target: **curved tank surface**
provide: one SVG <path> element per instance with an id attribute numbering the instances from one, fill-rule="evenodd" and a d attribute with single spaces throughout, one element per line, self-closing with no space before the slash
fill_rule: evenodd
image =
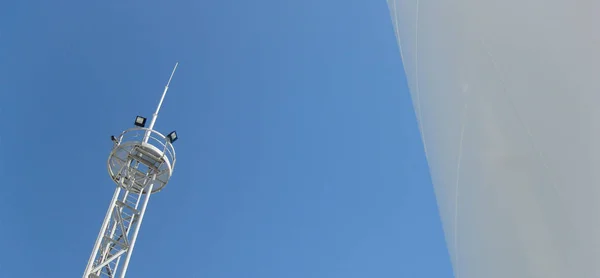
<path id="1" fill-rule="evenodd" d="M 464 0 L 450 1 L 388 0 L 389 7 L 425 149 L 452 264 L 456 278 L 539 278 L 600 277 L 600 146 L 600 31 L 600 2 L 587 0 L 561 1 L 522 0 L 516 1 Z"/>

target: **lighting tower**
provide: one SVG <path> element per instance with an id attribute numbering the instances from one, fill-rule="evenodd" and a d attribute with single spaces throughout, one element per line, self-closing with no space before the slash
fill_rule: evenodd
<path id="1" fill-rule="evenodd" d="M 145 128 L 146 118 L 137 115 L 134 123 L 135 127 L 126 130 L 117 137 L 111 136 L 114 145 L 108 159 L 108 171 L 110 176 L 117 185 L 88 262 L 83 278 L 115 277 L 124 278 L 127 270 L 149 199 L 151 194 L 158 192 L 167 184 L 172 174 L 176 160 L 175 151 L 172 144 L 177 139 L 177 135 L 174 131 L 165 136 L 153 128 L 170 83 L 178 64 L 176 64 L 164 89 L 161 99 L 148 127 Z"/>

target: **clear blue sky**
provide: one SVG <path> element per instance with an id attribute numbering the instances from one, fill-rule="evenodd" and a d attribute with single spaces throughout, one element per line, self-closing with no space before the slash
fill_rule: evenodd
<path id="1" fill-rule="evenodd" d="M 383 278 L 387 277 L 444 278 L 452 275 L 436 205 L 386 1 L 309 0 L 299 1 L 260 0 L 256 1 L 36 1 L 5 1 L 0 4 L 0 251 L 0 278 L 31 277 L 81 277 L 115 185 L 107 175 L 106 160 L 112 145 L 109 136 L 130 127 L 136 114 L 151 116 L 175 61 L 181 62 L 155 128 L 166 133 L 174 129 L 179 132 L 177 168 L 169 185 L 151 199 L 127 277 L 288 278 Z"/>

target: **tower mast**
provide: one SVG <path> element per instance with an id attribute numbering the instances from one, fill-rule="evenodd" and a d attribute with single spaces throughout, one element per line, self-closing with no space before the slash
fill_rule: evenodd
<path id="1" fill-rule="evenodd" d="M 84 273 L 83 278 L 124 278 L 126 274 L 140 228 L 151 194 L 158 192 L 164 188 L 172 175 L 176 160 L 175 151 L 172 144 L 178 139 L 175 130 L 166 136 L 153 129 L 161 107 L 178 64 L 177 62 L 164 89 L 159 103 L 148 128 L 144 127 L 147 119 L 138 115 L 134 123 L 135 127 L 125 130 L 117 137 L 111 136 L 114 145 L 108 159 L 108 170 L 111 177 L 117 185 Z"/>

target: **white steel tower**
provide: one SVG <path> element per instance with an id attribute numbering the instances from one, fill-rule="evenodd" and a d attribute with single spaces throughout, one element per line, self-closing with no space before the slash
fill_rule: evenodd
<path id="1" fill-rule="evenodd" d="M 84 273 L 83 278 L 118 277 L 125 277 L 139 230 L 146 210 L 150 195 L 163 189 L 171 177 L 176 161 L 175 151 L 172 144 L 177 139 L 177 135 L 174 131 L 165 136 L 153 128 L 170 83 L 178 64 L 176 64 L 166 85 L 156 111 L 153 115 L 148 128 L 145 128 L 146 118 L 137 115 L 134 125 L 137 126 L 126 130 L 117 137 L 111 136 L 114 146 L 108 158 L 108 173 L 117 185 Z"/>

